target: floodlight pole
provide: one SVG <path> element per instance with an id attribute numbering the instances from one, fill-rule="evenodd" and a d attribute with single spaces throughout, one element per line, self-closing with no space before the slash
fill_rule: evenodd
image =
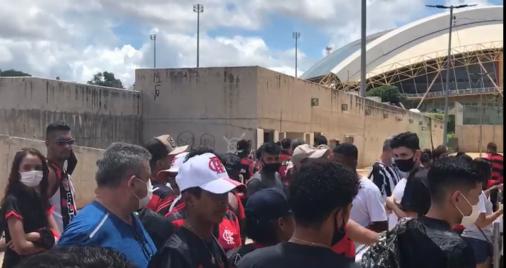
<path id="1" fill-rule="evenodd" d="M 194 5 L 193 6 L 193 11 L 197 13 L 197 56 L 197 63 L 196 67 L 199 68 L 199 41 L 200 23 L 199 21 L 200 17 L 200 13 L 203 13 L 204 11 L 204 6 L 201 4 L 196 4 Z"/>
<path id="2" fill-rule="evenodd" d="M 153 40 L 153 67 L 156 68 L 156 34 L 151 34 L 150 37 L 151 40 Z"/>
<path id="3" fill-rule="evenodd" d="M 292 36 L 295 40 L 295 78 L 297 78 L 298 59 L 298 40 L 300 37 L 300 32 L 294 32 L 293 31 Z"/>
<path id="4" fill-rule="evenodd" d="M 361 57 L 361 65 L 360 84 L 360 88 L 359 95 L 363 97 L 365 97 L 366 87 L 366 0 L 362 0 L 361 3 Z"/>
<path id="5" fill-rule="evenodd" d="M 443 144 L 446 145 L 448 144 L 448 104 L 450 79 L 451 57 L 451 44 L 452 40 L 453 18 L 453 10 L 455 9 L 468 7 L 476 5 L 461 4 L 463 5 L 456 5 L 458 6 L 452 5 L 448 6 L 442 5 L 425 5 L 428 7 L 443 9 L 450 9 L 450 14 L 449 19 L 450 23 L 449 28 L 449 38 L 447 58 L 446 82 L 444 93 L 444 107 L 443 130 Z"/>

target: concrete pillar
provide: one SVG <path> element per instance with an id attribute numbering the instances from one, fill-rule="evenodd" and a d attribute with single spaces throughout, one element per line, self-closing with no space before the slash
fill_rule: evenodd
<path id="1" fill-rule="evenodd" d="M 278 142 L 280 139 L 280 132 L 278 130 L 274 130 L 273 135 L 273 142 Z"/>
<path id="2" fill-rule="evenodd" d="M 257 128 L 256 135 L 256 143 L 255 148 L 258 149 L 264 142 L 264 130 L 259 128 Z"/>
<path id="3" fill-rule="evenodd" d="M 310 132 L 305 132 L 304 134 L 304 138 L 305 142 L 311 145 L 314 145 L 314 133 Z"/>

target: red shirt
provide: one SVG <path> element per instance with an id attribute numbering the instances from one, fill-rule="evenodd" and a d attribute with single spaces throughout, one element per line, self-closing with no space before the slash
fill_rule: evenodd
<path id="1" fill-rule="evenodd" d="M 355 260 L 355 246 L 353 241 L 349 238 L 347 234 L 345 234 L 345 236 L 337 243 L 332 246 L 332 250 L 337 253 L 353 260 Z"/>
<path id="2" fill-rule="evenodd" d="M 492 174 L 491 178 L 492 182 L 492 185 L 498 184 L 503 182 L 503 156 L 499 154 L 495 153 L 487 153 L 486 159 L 488 160 L 491 165 L 492 170 Z"/>

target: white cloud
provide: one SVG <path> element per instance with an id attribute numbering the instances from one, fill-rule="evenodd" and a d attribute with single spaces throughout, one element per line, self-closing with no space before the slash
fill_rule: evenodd
<path id="1" fill-rule="evenodd" d="M 35 75 L 53 78 L 59 76 L 63 79 L 84 82 L 90 79 L 94 73 L 105 70 L 113 72 L 128 86 L 133 83 L 135 68 L 152 66 L 152 45 L 148 34 L 157 33 L 157 67 L 191 67 L 196 65 L 195 14 L 192 9 L 193 2 L 185 0 L 89 0 L 85 1 L 65 0 L 16 0 L 0 6 L 0 69 L 15 68 Z M 345 0 L 299 0 L 283 1 L 261 0 L 201 0 L 205 10 L 201 15 L 201 66 L 224 66 L 259 65 L 290 74 L 294 74 L 294 49 L 273 49 L 260 37 L 254 35 L 255 31 L 265 27 L 278 27 L 268 23 L 275 16 L 288 17 L 299 23 L 324 33 L 328 38 L 329 44 L 335 49 L 359 37 L 360 29 L 360 2 Z M 368 32 L 371 33 L 391 28 L 426 15 L 427 11 L 423 6 L 426 0 L 370 0 L 368 4 Z M 299 51 L 299 75 L 318 59 L 310 59 L 303 51 Z M 144 40 L 136 45 L 124 40 L 127 34 L 145 35 Z M 119 35 L 112 29 L 122 25 L 127 33 Z M 231 34 L 214 34 L 221 29 L 228 29 Z M 477 3 L 488 4 L 486 0 L 478 0 Z M 128 33 L 128 27 L 135 27 L 132 33 Z"/>

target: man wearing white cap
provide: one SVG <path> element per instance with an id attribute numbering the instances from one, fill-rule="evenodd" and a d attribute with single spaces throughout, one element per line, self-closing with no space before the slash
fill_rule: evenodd
<path id="1" fill-rule="evenodd" d="M 228 208 L 228 193 L 241 184 L 230 179 L 223 164 L 217 156 L 211 153 L 205 153 L 191 157 L 180 167 L 176 180 L 186 207 L 186 215 L 184 225 L 171 236 L 150 263 L 150 267 L 229 267 L 227 259 L 216 238 L 213 234 L 213 230 L 222 220 Z"/>

